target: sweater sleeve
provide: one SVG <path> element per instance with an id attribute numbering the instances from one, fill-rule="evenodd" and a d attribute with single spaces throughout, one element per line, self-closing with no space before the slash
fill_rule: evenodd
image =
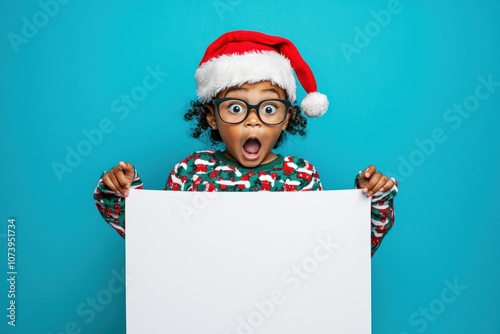
<path id="1" fill-rule="evenodd" d="M 117 196 L 110 188 L 105 185 L 102 179 L 105 173 L 104 171 L 94 191 L 94 200 L 98 210 L 105 221 L 119 233 L 123 237 L 125 237 L 125 198 L 121 196 Z M 139 175 L 134 167 L 134 179 L 131 185 L 131 189 L 143 189 L 143 185 Z"/>
<path id="2" fill-rule="evenodd" d="M 373 256 L 384 238 L 393 226 L 395 220 L 394 199 L 398 192 L 398 182 L 393 178 L 394 183 L 393 187 L 385 192 L 378 192 L 373 195 L 371 201 L 371 255 Z M 360 189 L 358 182 L 358 176 L 356 176 L 355 183 L 355 188 Z"/>

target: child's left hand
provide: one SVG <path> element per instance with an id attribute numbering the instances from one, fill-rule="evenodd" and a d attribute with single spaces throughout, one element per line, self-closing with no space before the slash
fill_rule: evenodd
<path id="1" fill-rule="evenodd" d="M 392 188 L 394 184 L 394 181 L 381 173 L 377 171 L 375 166 L 371 165 L 360 173 L 358 178 L 358 182 L 359 188 L 363 189 L 363 190 L 367 196 L 371 196 L 379 191 L 384 192 Z"/>

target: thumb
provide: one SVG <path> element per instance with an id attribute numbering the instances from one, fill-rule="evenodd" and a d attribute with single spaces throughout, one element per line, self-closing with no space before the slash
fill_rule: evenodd
<path id="1" fill-rule="evenodd" d="M 362 174 L 362 175 L 365 179 L 369 179 L 375 172 L 376 170 L 376 166 L 372 165 L 370 165 L 370 166 L 366 168 Z"/>
<path id="2" fill-rule="evenodd" d="M 127 162 L 120 161 L 118 165 L 122 168 L 125 175 L 125 176 L 131 180 L 133 180 L 133 179 L 135 175 L 135 171 L 134 167 L 131 163 Z"/>

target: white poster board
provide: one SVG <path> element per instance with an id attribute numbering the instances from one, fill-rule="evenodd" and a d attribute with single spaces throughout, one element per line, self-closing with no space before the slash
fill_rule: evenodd
<path id="1" fill-rule="evenodd" d="M 126 201 L 126 301 L 127 333 L 218 334 L 321 334 L 325 333 L 360 334 L 371 333 L 370 199 L 359 190 L 277 193 L 265 192 L 243 193 L 215 193 L 132 190 Z"/>

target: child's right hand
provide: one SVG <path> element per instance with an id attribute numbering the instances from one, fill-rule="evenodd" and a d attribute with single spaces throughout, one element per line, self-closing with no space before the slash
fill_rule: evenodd
<path id="1" fill-rule="evenodd" d="M 102 178 L 104 184 L 112 190 L 116 195 L 120 196 L 127 197 L 129 193 L 130 187 L 134 179 L 135 171 L 133 165 L 127 162 L 127 163 L 121 161 L 118 165 L 110 169 Z"/>

